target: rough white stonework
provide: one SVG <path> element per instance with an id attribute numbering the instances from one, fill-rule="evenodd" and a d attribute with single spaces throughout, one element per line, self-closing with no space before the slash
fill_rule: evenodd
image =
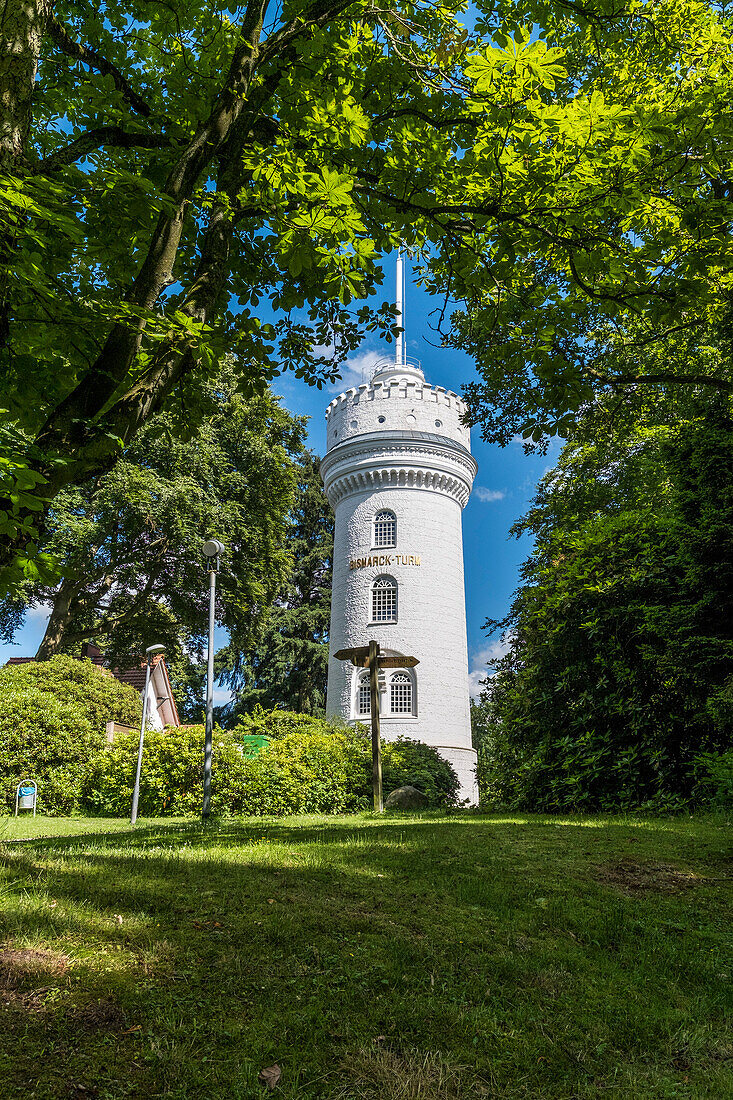
<path id="1" fill-rule="evenodd" d="M 335 513 L 335 534 L 330 653 L 376 639 L 382 649 L 416 656 L 420 662 L 413 673 L 413 715 L 390 716 L 390 671 L 385 672 L 380 706 L 382 735 L 391 740 L 401 734 L 437 747 L 455 768 L 462 783 L 461 798 L 476 802 L 475 755 L 471 743 L 461 517 L 478 467 L 470 454 L 470 430 L 459 421 L 465 407 L 456 393 L 428 385 L 418 367 L 390 364 L 379 369 L 370 383 L 350 390 L 333 400 L 327 409 L 327 452 L 321 466 L 326 492 Z M 327 712 L 356 722 L 359 669 L 330 657 Z M 371 585 L 380 576 L 393 577 L 398 585 L 397 622 L 372 624 Z M 373 547 L 373 519 L 382 508 L 394 512 L 397 522 L 396 547 Z"/>

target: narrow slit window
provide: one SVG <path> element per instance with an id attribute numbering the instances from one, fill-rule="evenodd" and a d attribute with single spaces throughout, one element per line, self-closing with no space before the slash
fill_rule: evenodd
<path id="1" fill-rule="evenodd" d="M 411 714 L 413 710 L 413 689 L 412 680 L 409 674 L 405 672 L 397 672 L 391 677 L 390 686 L 390 709 L 393 714 Z"/>
<path id="2" fill-rule="evenodd" d="M 372 622 L 397 622 L 397 583 L 392 577 L 382 576 L 376 578 L 372 586 Z"/>
<path id="3" fill-rule="evenodd" d="M 397 523 L 395 514 L 389 510 L 382 510 L 375 515 L 374 524 L 374 548 L 388 548 L 396 546 L 396 531 Z"/>

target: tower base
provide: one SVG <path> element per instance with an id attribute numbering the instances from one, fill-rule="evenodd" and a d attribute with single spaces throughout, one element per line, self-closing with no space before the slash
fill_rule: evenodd
<path id="1" fill-rule="evenodd" d="M 453 768 L 456 773 L 460 783 L 460 789 L 458 795 L 459 802 L 467 802 L 472 806 L 478 805 L 479 797 L 476 774 L 477 762 L 477 754 L 475 748 L 465 749 L 448 746 L 434 745 L 440 754 Z"/>

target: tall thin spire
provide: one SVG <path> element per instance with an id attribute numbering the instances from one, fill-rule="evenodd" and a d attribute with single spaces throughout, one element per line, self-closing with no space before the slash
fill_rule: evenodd
<path id="1" fill-rule="evenodd" d="M 397 254 L 396 269 L 396 322 L 400 327 L 404 329 L 404 292 L 402 251 L 400 247 Z M 404 332 L 401 332 L 396 339 L 396 349 L 395 360 L 397 365 L 403 365 L 405 362 L 405 351 Z"/>

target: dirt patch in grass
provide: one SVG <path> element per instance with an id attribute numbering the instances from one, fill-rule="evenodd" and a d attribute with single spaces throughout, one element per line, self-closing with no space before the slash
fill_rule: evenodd
<path id="1" fill-rule="evenodd" d="M 70 1013 L 70 1019 L 77 1028 L 88 1033 L 103 1031 L 119 1031 L 125 1028 L 127 1021 L 124 1013 L 119 1005 L 111 997 L 73 1009 Z"/>
<path id="2" fill-rule="evenodd" d="M 639 862 L 625 858 L 617 862 L 599 865 L 594 868 L 594 878 L 599 882 L 613 886 L 628 895 L 642 894 L 653 892 L 668 894 L 676 894 L 690 889 L 705 882 L 704 877 L 688 870 L 682 870 L 671 864 L 653 861 Z"/>
<path id="3" fill-rule="evenodd" d="M 59 980 L 67 971 L 69 963 L 67 956 L 51 950 L 20 948 L 7 945 L 0 948 L 0 1006 L 15 1007 L 37 1012 L 44 1010 L 47 993 L 58 986 Z"/>
<path id="4" fill-rule="evenodd" d="M 342 1062 L 340 1071 L 349 1081 L 333 1092 L 333 1100 L 383 1100 L 388 1097 L 392 1100 L 464 1100 L 468 1097 L 488 1097 L 490 1093 L 488 1086 L 478 1080 L 468 1067 L 449 1063 L 439 1053 L 429 1052 L 390 1050 L 381 1040 L 375 1040 L 373 1048 L 360 1050 Z"/>
<path id="5" fill-rule="evenodd" d="M 21 989 L 25 989 L 41 980 L 60 977 L 68 968 L 68 957 L 59 952 L 27 948 L 17 948 L 9 945 L 0 947 L 0 990 L 4 991 Z"/>
<path id="6" fill-rule="evenodd" d="M 60 982 L 70 967 L 67 955 L 50 950 L 18 947 L 7 945 L 0 949 L 0 1006 L 39 1013 L 46 1011 L 49 994 L 58 993 Z M 111 997 L 69 1009 L 63 1013 L 77 1030 L 88 1033 L 104 1031 L 119 1031 L 125 1028 L 127 1021 L 121 1008 Z"/>

